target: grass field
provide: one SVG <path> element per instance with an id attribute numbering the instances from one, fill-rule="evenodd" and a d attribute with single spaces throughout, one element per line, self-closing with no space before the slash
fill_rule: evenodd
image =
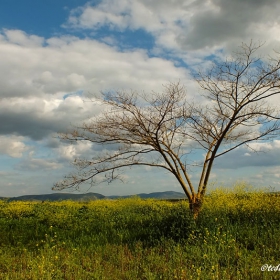
<path id="1" fill-rule="evenodd" d="M 197 220 L 193 219 L 189 212 L 187 203 L 150 200 L 135 198 L 119 200 L 101 200 L 84 203 L 67 201 L 57 202 L 10 202 L 0 201 L 0 279 L 140 279 L 263 279 L 280 279 L 280 271 L 261 271 L 261 267 L 266 264 L 276 266 L 280 263 L 280 197 L 266 194 L 260 191 L 249 191 L 245 188 L 230 190 L 216 190 L 207 197 L 202 211 Z"/>

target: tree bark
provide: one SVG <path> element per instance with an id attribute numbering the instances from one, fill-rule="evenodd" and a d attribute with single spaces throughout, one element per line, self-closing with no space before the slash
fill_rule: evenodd
<path id="1" fill-rule="evenodd" d="M 194 219 L 197 219 L 202 207 L 202 203 L 203 203 L 202 199 L 196 195 L 194 195 L 191 200 L 189 204 L 189 206 L 190 210 L 193 215 Z"/>

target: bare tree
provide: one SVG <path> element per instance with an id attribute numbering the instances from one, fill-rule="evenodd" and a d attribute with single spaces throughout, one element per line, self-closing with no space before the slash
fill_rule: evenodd
<path id="1" fill-rule="evenodd" d="M 71 141 L 89 141 L 97 145 L 114 145 L 115 149 L 108 150 L 90 159 L 76 159 L 74 163 L 78 169 L 77 174 L 71 174 L 62 181 L 55 184 L 54 189 L 62 189 L 74 187 L 78 188 L 81 183 L 87 181 L 93 184 L 105 181 L 109 183 L 116 179 L 120 179 L 120 172 L 124 167 L 138 166 L 142 165 L 163 168 L 173 174 L 183 189 L 190 203 L 190 208 L 196 217 L 200 211 L 212 168 L 215 159 L 241 146 L 253 141 L 267 140 L 277 136 L 280 128 L 279 119 L 279 112 L 277 108 L 268 104 L 269 98 L 280 93 L 280 59 L 270 59 L 265 61 L 255 56 L 256 51 L 262 46 L 251 43 L 241 45 L 241 52 L 235 54 L 234 58 L 215 63 L 209 71 L 198 73 L 196 79 L 205 93 L 204 97 L 209 100 L 204 107 L 189 102 L 185 89 L 180 83 L 172 83 L 165 87 L 163 93 L 144 94 L 120 92 L 110 94 L 106 93 L 102 102 L 110 108 L 100 116 L 96 117 L 77 128 L 71 133 L 61 137 Z M 190 154 L 196 148 L 205 150 L 205 158 L 201 165 L 201 173 L 199 185 L 195 188 L 190 178 Z"/>

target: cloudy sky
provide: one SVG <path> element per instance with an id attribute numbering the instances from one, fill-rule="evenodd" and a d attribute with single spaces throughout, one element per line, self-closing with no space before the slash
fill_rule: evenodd
<path id="1" fill-rule="evenodd" d="M 2 0 L 0 6 L 0 196 L 15 196 L 29 194 L 51 193 L 52 185 L 72 170 L 71 162 L 77 157 L 88 155 L 92 152 L 92 147 L 86 143 L 75 145 L 62 142 L 57 137 L 59 132 L 65 132 L 74 125 L 100 112 L 100 105 L 85 101 L 85 96 L 113 89 L 147 91 L 160 91 L 163 84 L 180 80 L 186 87 L 190 96 L 196 97 L 198 93 L 197 86 L 191 79 L 192 69 L 206 65 L 216 56 L 225 56 L 233 51 L 243 42 L 248 42 L 252 39 L 266 43 L 261 51 L 268 53 L 275 49 L 280 49 L 280 0 L 163 0 L 159 1 L 137 0 L 105 0 L 97 1 L 75 0 L 52 0 L 44 1 L 24 0 Z M 216 162 L 212 176 L 212 182 L 219 184 L 231 184 L 238 180 L 245 180 L 254 185 L 271 187 L 280 190 L 280 141 L 276 139 L 272 143 L 255 144 L 256 154 L 244 147 L 239 149 Z M 169 190 L 182 191 L 169 174 L 153 169 L 137 168 L 126 173 L 126 184 L 118 183 L 96 186 L 91 191 L 109 195 L 116 195 Z M 197 175 L 194 171 L 192 178 L 196 181 Z"/>

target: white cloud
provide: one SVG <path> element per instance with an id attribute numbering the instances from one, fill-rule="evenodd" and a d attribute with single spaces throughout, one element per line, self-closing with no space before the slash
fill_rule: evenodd
<path id="1" fill-rule="evenodd" d="M 269 5 L 264 1 L 251 1 L 213 0 L 209 1 L 193 0 L 160 1 L 132 0 L 104 0 L 97 4 L 88 3 L 84 6 L 72 10 L 71 14 L 65 26 L 70 28 L 95 29 L 106 27 L 112 30 L 117 30 L 124 31 L 125 29 L 136 30 L 142 29 L 151 34 L 155 37 L 156 46 L 169 49 L 176 50 L 178 55 L 185 56 L 184 51 L 192 52 L 192 56 L 188 56 L 188 60 L 192 60 L 194 53 L 196 57 L 206 56 L 224 48 L 231 50 L 236 48 L 236 44 L 243 41 L 247 42 L 251 39 L 265 41 L 269 47 L 266 51 L 274 45 L 279 42 L 280 19 L 278 15 L 278 11 L 280 7 L 280 2 L 276 0 L 272 0 Z"/>
<path id="2" fill-rule="evenodd" d="M 22 157 L 24 152 L 28 150 L 28 148 L 23 141 L 24 138 L 23 137 L 11 136 L 0 136 L 0 154 L 8 155 L 14 158 L 18 158 Z"/>
<path id="3" fill-rule="evenodd" d="M 133 30 L 143 29 L 150 33 L 155 37 L 157 44 L 166 47 L 173 48 L 177 48 L 176 38 L 180 33 L 190 12 L 184 9 L 184 7 L 189 1 L 159 1 L 161 2 L 121 0 L 123 1 L 111 0 L 105 0 L 94 6 L 87 4 L 85 6 L 72 10 L 71 14 L 65 27 L 96 29 L 105 26 L 113 30 L 119 30 L 123 31 L 127 28 Z"/>
<path id="4" fill-rule="evenodd" d="M 50 94 L 67 93 L 79 90 L 83 90 L 93 92 L 98 92 L 103 89 L 122 88 L 129 88 L 145 90 L 156 89 L 160 88 L 162 84 L 175 79 L 180 79 L 185 80 L 188 75 L 188 70 L 181 68 L 176 68 L 171 61 L 161 58 L 149 58 L 144 50 L 120 51 L 103 43 L 94 40 L 86 39 L 82 40 L 74 37 L 65 37 L 53 38 L 46 40 L 47 44 L 41 47 L 33 46 L 26 47 L 16 44 L 7 37 L 0 41 L 0 56 L 1 62 L 0 69 L 3 74 L 0 78 L 0 82 L 2 86 L 1 97 L 24 96 L 38 96 L 46 94 Z M 24 34 L 26 41 L 30 35 Z M 4 30 L 5 35 L 9 30 Z"/>
<path id="5" fill-rule="evenodd" d="M 75 95 L 71 95 L 63 99 L 56 98 L 51 96 L 45 95 L 45 99 L 36 97 L 22 98 L 23 97 L 11 98 L 4 98 L 0 104 L 0 125 L 1 127 L 0 134 L 15 134 L 25 136 L 36 140 L 40 140 L 53 134 L 67 131 L 84 120 L 100 113 L 103 108 L 98 101 L 84 102 L 83 98 Z"/>
<path id="6" fill-rule="evenodd" d="M 258 152 L 263 152 L 272 150 L 274 147 L 278 147 L 279 149 L 279 145 L 278 142 L 280 142 L 276 140 L 276 142 L 273 141 L 273 142 L 260 143 L 256 142 L 248 144 L 249 151 L 250 150 Z"/>
<path id="7" fill-rule="evenodd" d="M 176 67 L 173 63 L 163 58 L 149 57 L 144 50 L 120 51 L 96 40 L 84 39 L 84 40 L 71 36 L 54 37 L 47 40 L 44 46 L 28 44 L 20 45 L 15 43 L 15 39 L 11 39 L 11 34 L 19 34 L 23 42 L 30 40 L 31 36 L 23 32 L 14 30 L 10 35 L 10 30 L 4 30 L 0 45 L 0 71 L 4 74 L 0 76 L 1 91 L 0 114 L 1 134 L 14 134 L 28 136 L 34 139 L 39 139 L 54 132 L 65 131 L 71 124 L 75 124 L 98 113 L 102 110 L 102 106 L 88 102 L 84 102 L 84 98 L 81 94 L 97 94 L 101 91 L 116 89 L 121 90 L 137 90 L 141 91 L 162 90 L 162 85 L 172 81 L 176 81 L 180 79 L 182 83 L 189 81 L 188 70 Z"/>
<path id="8" fill-rule="evenodd" d="M 9 42 L 17 44 L 21 46 L 30 47 L 41 47 L 44 42 L 44 39 L 45 38 L 34 35 L 29 35 L 24 32 L 25 31 L 17 30 L 5 30 L 5 35 L 7 38 Z"/>
<path id="9" fill-rule="evenodd" d="M 70 161 L 72 161 L 76 158 L 83 157 L 88 157 L 88 154 L 91 150 L 92 152 L 92 144 L 89 142 L 78 142 L 75 144 L 71 144 L 60 146 L 58 149 L 58 153 L 61 158 L 62 159 Z"/>

